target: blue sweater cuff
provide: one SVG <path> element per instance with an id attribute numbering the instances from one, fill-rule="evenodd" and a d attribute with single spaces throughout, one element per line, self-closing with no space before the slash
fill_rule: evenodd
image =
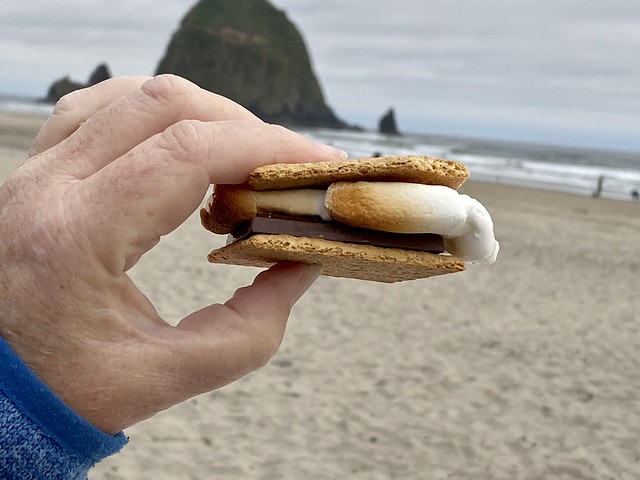
<path id="1" fill-rule="evenodd" d="M 0 337 L 0 389 L 6 398 L 22 413 L 41 430 L 44 435 L 52 440 L 68 454 L 88 468 L 104 458 L 118 452 L 128 441 L 122 432 L 114 436 L 102 432 L 72 410 L 42 382 L 18 356 L 4 339 Z"/>

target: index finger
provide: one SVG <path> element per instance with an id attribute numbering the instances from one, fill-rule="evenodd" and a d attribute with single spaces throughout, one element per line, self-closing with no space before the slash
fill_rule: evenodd
<path id="1" fill-rule="evenodd" d="M 329 146 L 317 144 L 294 132 L 281 127 L 253 121 L 234 121 L 212 122 L 183 121 L 169 128 L 165 132 L 150 139 L 79 184 L 80 197 L 84 203 L 83 210 L 91 217 L 81 220 L 95 230 L 89 233 L 106 261 L 124 262 L 127 266 L 160 237 L 175 229 L 198 208 L 211 183 L 237 184 L 246 181 L 249 173 L 259 166 L 274 163 L 319 162 L 345 159 L 344 152 Z"/>
<path id="2" fill-rule="evenodd" d="M 47 155 L 33 160 L 48 172 L 57 172 L 80 179 L 88 177 L 140 144 L 171 126 L 183 120 L 197 120 L 205 122 L 223 120 L 242 120 L 260 122 L 262 121 L 245 108 L 229 99 L 202 89 L 188 80 L 172 75 L 160 75 L 143 83 L 140 87 L 120 96 L 90 116 L 69 137 L 58 144 L 53 151 L 54 155 Z"/>
<path id="3" fill-rule="evenodd" d="M 151 77 L 137 76 L 112 78 L 87 88 L 77 90 L 64 96 L 57 102 L 51 115 L 45 122 L 34 140 L 29 154 L 31 158 L 56 145 L 71 135 L 84 122 L 93 115 L 120 97 L 139 89 Z"/>

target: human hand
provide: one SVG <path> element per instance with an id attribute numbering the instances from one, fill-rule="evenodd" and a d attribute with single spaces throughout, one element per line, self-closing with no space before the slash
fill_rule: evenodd
<path id="1" fill-rule="evenodd" d="M 341 151 L 314 143 L 282 127 L 265 124 L 239 105 L 172 75 L 153 78 L 127 77 L 113 79 L 63 98 L 35 140 L 30 159 L 16 171 L 0 189 L 0 334 L 45 383 L 79 414 L 107 433 L 114 433 L 194 395 L 223 386 L 266 364 L 281 343 L 290 309 L 320 273 L 319 266 L 280 264 L 258 275 L 252 285 L 238 290 L 226 304 L 211 305 L 186 317 L 175 327 L 168 325 L 125 273 L 164 235 L 178 227 L 200 205 L 211 183 L 241 183 L 259 165 L 280 162 L 329 161 L 341 158 Z"/>

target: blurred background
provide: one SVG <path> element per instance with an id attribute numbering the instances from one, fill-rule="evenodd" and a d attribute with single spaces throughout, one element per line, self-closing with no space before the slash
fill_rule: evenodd
<path id="1" fill-rule="evenodd" d="M 322 277 L 294 310 L 282 350 L 267 368 L 219 391 L 193 399 L 127 431 L 132 444 L 94 469 L 91 479 L 279 479 L 630 480 L 640 478 L 640 203 L 640 2 L 627 0 L 271 0 L 83 0 L 23 0 L 3 3 L 0 14 L 0 181 L 25 159 L 32 140 L 61 90 L 78 88 L 111 75 L 154 75 L 164 58 L 166 69 L 193 74 L 192 80 L 215 91 L 238 93 L 236 100 L 267 115 L 274 114 L 260 96 L 246 97 L 238 85 L 267 85 L 261 95 L 280 92 L 278 117 L 305 135 L 346 149 L 352 158 L 375 155 L 423 154 L 464 161 L 472 172 L 463 190 L 481 200 L 492 214 L 501 250 L 497 263 L 441 278 L 390 285 Z M 129 273 L 170 323 L 211 302 L 224 301 L 256 275 L 253 269 L 207 265 L 207 251 L 225 242 L 203 230 L 195 215 L 154 249 Z M 289 51 L 292 24 L 304 40 L 307 52 Z M 203 34 L 202 51 L 183 39 Z M 262 54 L 284 47 L 278 60 Z M 304 116 L 285 117 L 299 107 Z"/>
<path id="2" fill-rule="evenodd" d="M 393 107 L 398 131 L 410 136 L 389 145 L 389 137 L 342 135 L 338 132 L 324 132 L 321 139 L 342 145 L 354 156 L 412 152 L 454 157 L 472 164 L 476 177 L 521 183 L 536 181 L 537 185 L 630 200 L 640 181 L 638 153 L 640 149 L 640 96 L 637 85 L 640 74 L 640 4 L 623 0 L 486 1 L 458 0 L 339 1 L 273 0 L 272 5 L 284 11 L 303 37 L 325 101 L 342 121 L 374 133 L 383 114 Z M 21 102 L 45 97 L 53 81 L 65 77 L 75 82 L 85 83 L 98 64 L 106 63 L 111 75 L 154 74 L 183 18 L 196 2 L 185 0 L 127 2 L 123 0 L 60 1 L 27 0 L 5 3 L 0 21 L 0 108 L 48 111 L 49 106 L 27 106 Z M 570 150 L 534 148 L 540 145 L 561 146 Z"/>

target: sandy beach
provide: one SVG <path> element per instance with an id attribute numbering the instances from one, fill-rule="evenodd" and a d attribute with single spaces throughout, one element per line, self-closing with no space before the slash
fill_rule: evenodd
<path id="1" fill-rule="evenodd" d="M 595 480 L 640 478 L 640 204 L 505 186 L 469 182 L 462 189 L 484 203 L 493 216 L 502 250 L 496 265 L 472 267 L 465 272 L 438 278 L 389 285 L 322 277 L 294 309 L 282 349 L 267 367 L 226 388 L 193 399 L 126 431 L 131 441 L 123 452 L 99 464 L 91 473 L 90 480 L 311 479 Z M 205 254 L 225 240 L 203 230 L 195 216 L 160 242 L 130 273 L 170 324 L 208 303 L 224 301 L 256 275 L 255 269 L 208 265 Z M 0 112 L 0 182 L 23 161 L 43 118 Z"/>

